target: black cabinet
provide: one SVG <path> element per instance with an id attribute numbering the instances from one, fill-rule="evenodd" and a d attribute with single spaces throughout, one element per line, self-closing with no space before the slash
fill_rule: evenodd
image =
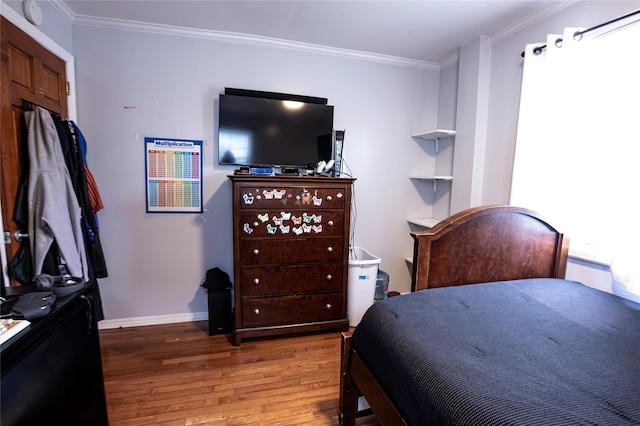
<path id="1" fill-rule="evenodd" d="M 108 421 L 99 338 L 88 285 L 87 291 L 59 298 L 52 311 L 47 317 L 32 322 L 31 326 L 19 335 L 3 344 L 1 348 L 2 365 L 1 392 L 1 425 L 8 426 L 46 424 L 108 426 Z"/>

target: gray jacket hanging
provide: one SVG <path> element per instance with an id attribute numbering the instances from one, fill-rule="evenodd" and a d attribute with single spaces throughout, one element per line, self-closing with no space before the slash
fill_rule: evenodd
<path id="1" fill-rule="evenodd" d="M 70 275 L 88 280 L 88 268 L 81 226 L 81 210 L 69 176 L 54 123 L 49 112 L 45 109 L 38 107 L 33 111 L 26 111 L 25 118 L 27 123 L 29 160 L 30 167 L 28 184 L 29 236 L 35 276 L 41 272 L 45 257 L 54 240 Z"/>

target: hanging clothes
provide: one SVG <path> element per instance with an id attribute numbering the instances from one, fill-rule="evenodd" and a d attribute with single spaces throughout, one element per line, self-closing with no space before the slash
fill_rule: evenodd
<path id="1" fill-rule="evenodd" d="M 53 120 L 56 126 L 62 150 L 73 187 L 81 209 L 82 226 L 89 267 L 89 275 L 92 282 L 97 278 L 104 278 L 108 276 L 106 264 L 101 244 L 97 219 L 91 199 L 86 171 L 85 155 L 86 149 L 86 143 L 82 134 L 73 122 L 54 116 Z M 92 190 L 97 193 L 97 186 Z"/>
<path id="2" fill-rule="evenodd" d="M 86 142 L 78 127 L 71 120 L 63 120 L 54 114 L 53 120 L 57 129 L 61 147 L 74 190 L 81 208 L 82 226 L 89 270 L 89 277 L 93 285 L 93 301 L 97 321 L 104 319 L 101 298 L 97 278 L 106 278 L 108 274 L 104 254 L 102 249 L 96 212 L 103 207 L 96 184 L 86 165 Z"/>
<path id="3" fill-rule="evenodd" d="M 97 185 L 93 176 L 86 163 L 85 162 L 84 167 L 87 182 L 87 186 L 89 198 L 92 207 L 92 211 L 94 214 L 104 208 L 98 189 Z M 96 222 L 97 224 L 97 217 Z"/>
<path id="4" fill-rule="evenodd" d="M 75 129 L 75 134 L 77 138 L 82 156 L 82 161 L 84 166 L 90 202 L 91 202 L 93 212 L 95 213 L 104 208 L 95 180 L 90 170 L 86 158 L 87 149 L 86 139 L 74 121 L 68 120 L 69 127 Z"/>
<path id="5" fill-rule="evenodd" d="M 75 134 L 79 143 L 82 155 L 82 160 L 86 178 L 87 189 L 93 212 L 95 213 L 104 208 L 95 180 L 87 164 L 86 155 L 86 141 L 82 133 L 76 124 L 72 121 L 68 121 L 69 127 L 75 129 Z"/>
<path id="6" fill-rule="evenodd" d="M 97 212 L 104 207 L 98 189 L 97 185 L 88 167 L 86 159 L 86 141 L 83 134 L 75 123 L 70 120 L 66 122 L 75 147 L 76 159 L 79 177 L 79 184 L 82 188 L 83 203 L 80 205 L 83 210 L 83 216 L 88 218 L 88 226 L 86 229 L 89 243 L 87 249 L 90 256 L 90 261 L 94 269 L 97 278 L 106 278 L 108 274 L 105 260 L 100 239 L 100 235 Z"/>
<path id="7" fill-rule="evenodd" d="M 28 211 L 28 229 L 31 253 L 33 261 L 33 273 L 37 275 L 42 272 L 45 259 L 51 247 L 55 244 L 68 274 L 89 281 L 89 271 L 82 229 L 81 209 L 70 178 L 55 125 L 49 111 L 39 106 L 33 111 L 25 112 L 28 136 L 29 172 L 27 195 Z"/>

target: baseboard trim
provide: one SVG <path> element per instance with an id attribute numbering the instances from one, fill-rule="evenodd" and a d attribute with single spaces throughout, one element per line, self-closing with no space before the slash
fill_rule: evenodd
<path id="1" fill-rule="evenodd" d="M 98 323 L 98 329 L 108 329 L 132 327 L 140 326 L 155 325 L 195 321 L 208 320 L 208 312 L 197 312 L 195 313 L 172 314 L 166 315 L 161 315 L 141 317 L 125 318 L 109 320 L 103 320 Z"/>

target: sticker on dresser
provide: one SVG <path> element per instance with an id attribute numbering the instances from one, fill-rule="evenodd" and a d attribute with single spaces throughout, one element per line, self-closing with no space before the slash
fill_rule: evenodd
<path id="1" fill-rule="evenodd" d="M 297 200 L 296 204 L 309 205 L 311 204 L 311 193 L 304 189 L 302 194 L 297 196 Z"/>
<path id="2" fill-rule="evenodd" d="M 245 193 L 244 195 L 243 193 L 243 199 L 245 204 L 253 204 L 254 200 L 253 194 L 249 193 Z"/>
<path id="3" fill-rule="evenodd" d="M 249 223 L 244 223 L 243 229 L 247 234 L 251 234 L 253 231 L 253 227 L 252 229 Z"/>
<path id="4" fill-rule="evenodd" d="M 269 234 L 275 234 L 278 228 L 270 224 L 267 224 L 267 230 Z"/>
<path id="5" fill-rule="evenodd" d="M 263 189 L 263 193 L 265 197 L 265 199 L 273 199 L 274 197 L 274 190 L 269 190 L 269 191 L 265 189 L 264 191 Z"/>
<path id="6" fill-rule="evenodd" d="M 312 223 L 310 222 L 317 223 L 321 223 L 322 219 L 322 215 L 318 215 L 314 214 L 313 215 L 309 215 L 305 212 L 302 217 L 304 222 L 307 223 Z"/>

